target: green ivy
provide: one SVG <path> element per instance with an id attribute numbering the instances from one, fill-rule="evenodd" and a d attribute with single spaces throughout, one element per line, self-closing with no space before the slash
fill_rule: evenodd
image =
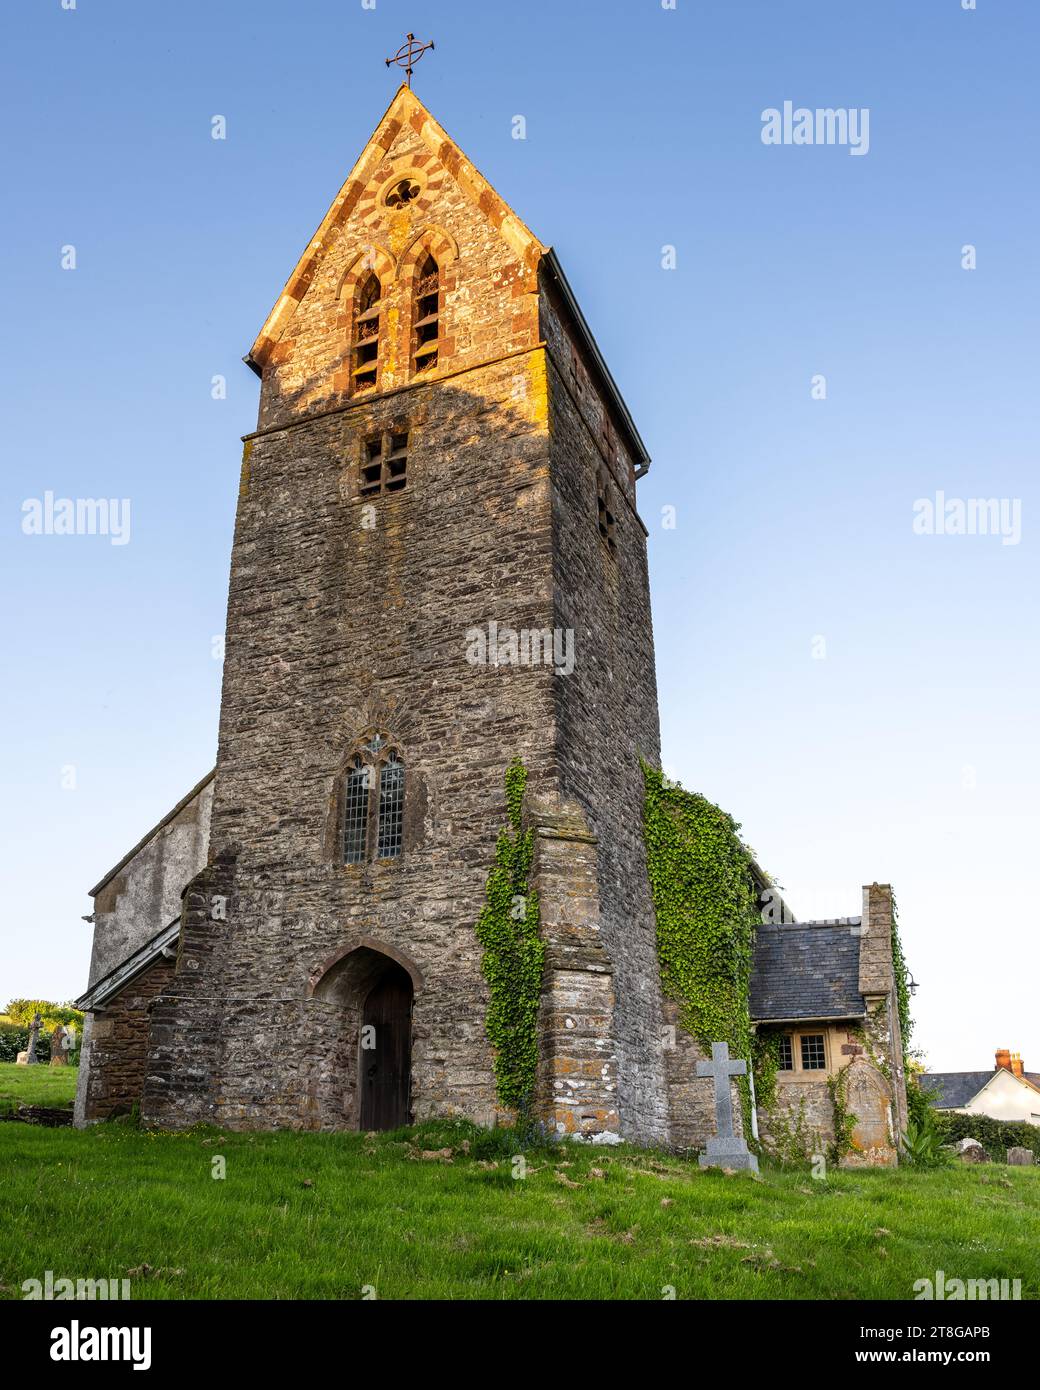
<path id="1" fill-rule="evenodd" d="M 645 764 L 644 828 L 649 879 L 655 912 L 657 944 L 662 983 L 666 996 L 678 1002 L 680 1024 L 708 1053 L 713 1042 L 726 1041 L 734 1057 L 752 1060 L 752 1029 L 748 1002 L 757 916 L 751 856 L 739 837 L 739 827 L 730 816 L 701 795 L 689 792 L 665 779 L 661 771 Z M 750 1126 L 749 1090 L 746 1078 L 741 1078 L 745 1132 Z"/>
<path id="2" fill-rule="evenodd" d="M 900 1026 L 904 1078 L 909 1079 L 911 1072 L 911 1059 L 910 1038 L 914 1026 L 910 1008 L 909 974 L 902 948 L 898 925 L 898 919 L 895 899 L 893 896 L 892 913 L 892 955 L 897 1001 L 897 1008 Z"/>
<path id="3" fill-rule="evenodd" d="M 522 808 L 527 772 L 521 761 L 515 757 L 507 769 L 505 780 L 509 825 L 498 834 L 494 864 L 487 879 L 485 906 L 476 925 L 476 934 L 484 950 L 481 969 L 491 992 L 485 1027 L 495 1053 L 496 1092 L 500 1104 L 523 1118 L 529 1115 L 535 1085 L 538 1053 L 537 1020 L 544 965 L 544 943 L 540 935 L 538 894 L 527 891 L 534 834 L 522 830 Z"/>
<path id="4" fill-rule="evenodd" d="M 834 1075 L 828 1078 L 827 1085 L 833 1107 L 834 1119 L 834 1139 L 829 1148 L 828 1158 L 832 1165 L 838 1166 L 843 1158 L 853 1149 L 853 1132 L 858 1121 L 858 1116 L 847 1109 L 848 1067 L 844 1067 Z"/>
<path id="5" fill-rule="evenodd" d="M 770 1109 L 776 1097 L 777 1077 L 780 1061 L 780 1048 L 783 1034 L 777 1030 L 759 1030 L 755 1032 L 752 1041 L 752 1055 L 756 1105 L 762 1112 Z"/>

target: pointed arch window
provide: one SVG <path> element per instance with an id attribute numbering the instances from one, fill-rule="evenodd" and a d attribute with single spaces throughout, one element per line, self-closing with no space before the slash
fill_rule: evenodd
<path id="1" fill-rule="evenodd" d="M 404 764 L 396 750 L 391 750 L 380 770 L 379 789 L 377 859 L 398 857 L 401 852 L 403 833 Z"/>
<path id="2" fill-rule="evenodd" d="M 432 254 L 428 252 L 417 267 L 413 311 L 413 369 L 415 373 L 422 373 L 433 369 L 437 364 L 440 346 L 440 273 L 438 265 Z"/>
<path id="3" fill-rule="evenodd" d="M 378 731 L 361 745 L 351 759 L 343 778 L 341 793 L 342 821 L 342 863 L 351 864 L 398 858 L 403 853 L 405 766 L 402 752 Z"/>
<path id="4" fill-rule="evenodd" d="M 366 857 L 368 830 L 371 770 L 360 757 L 356 755 L 345 777 L 343 800 L 343 857 L 345 863 L 362 863 Z"/>
<path id="5" fill-rule="evenodd" d="M 352 380 L 356 391 L 370 389 L 376 386 L 378 375 L 380 335 L 382 308 L 382 291 L 378 276 L 373 272 L 363 281 L 357 294 L 353 331 L 352 362 Z"/>

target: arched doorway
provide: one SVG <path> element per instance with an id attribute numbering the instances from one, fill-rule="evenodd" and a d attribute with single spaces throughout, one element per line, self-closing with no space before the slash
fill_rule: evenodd
<path id="1" fill-rule="evenodd" d="M 324 1127 L 383 1131 L 411 1123 L 411 1047 L 413 1003 L 425 985 L 417 964 L 394 946 L 367 936 L 329 956 L 312 974 L 308 988 L 308 997 L 325 1008 L 315 1019 L 315 1027 L 329 1039 L 329 1048 L 344 1060 L 342 1068 L 327 1068 L 323 1074 L 322 1113 Z"/>
<path id="2" fill-rule="evenodd" d="M 395 1129 L 409 1123 L 411 1048 L 412 982 L 407 972 L 399 965 L 391 963 L 368 993 L 364 1004 L 360 1056 L 360 1128 L 365 1131 Z"/>

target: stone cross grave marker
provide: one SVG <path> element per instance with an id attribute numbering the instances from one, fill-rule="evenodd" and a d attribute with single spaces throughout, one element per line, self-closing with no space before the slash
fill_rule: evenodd
<path id="1" fill-rule="evenodd" d="M 40 1013 L 36 1012 L 32 1020 L 29 1031 L 27 1047 L 27 1065 L 37 1064 L 36 1048 L 42 1022 Z"/>
<path id="2" fill-rule="evenodd" d="M 700 1167 L 719 1167 L 757 1171 L 759 1167 L 757 1157 L 750 1152 L 743 1137 L 734 1134 L 730 1076 L 746 1074 L 746 1061 L 730 1059 L 727 1042 L 712 1043 L 712 1061 L 697 1061 L 697 1076 L 712 1077 L 714 1082 L 717 1137 L 709 1139 L 706 1152 L 700 1155 Z"/>

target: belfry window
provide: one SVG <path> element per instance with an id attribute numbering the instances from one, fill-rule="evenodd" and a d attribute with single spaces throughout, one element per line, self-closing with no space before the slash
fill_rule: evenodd
<path id="1" fill-rule="evenodd" d="M 440 343 L 439 305 L 440 299 L 440 285 L 439 268 L 433 256 L 428 253 L 417 268 L 413 312 L 413 367 L 416 374 L 428 371 L 437 366 Z"/>
<path id="2" fill-rule="evenodd" d="M 402 753 L 377 731 L 355 753 L 343 778 L 341 798 L 342 816 L 342 863 L 353 864 L 400 857 L 403 850 L 405 767 Z"/>
<path id="3" fill-rule="evenodd" d="M 352 378 L 355 390 L 371 389 L 377 385 L 381 314 L 382 309 L 380 281 L 373 272 L 361 287 L 356 299 L 356 310 L 354 324 Z"/>
<path id="4" fill-rule="evenodd" d="M 409 436 L 406 431 L 391 431 L 363 440 L 358 494 L 362 497 L 374 497 L 381 494 L 401 491 L 406 485 Z"/>
<path id="5" fill-rule="evenodd" d="M 612 488 L 605 469 L 600 467 L 597 476 L 597 497 L 598 527 L 601 538 L 612 556 L 616 555 L 616 518 L 613 508 Z"/>

